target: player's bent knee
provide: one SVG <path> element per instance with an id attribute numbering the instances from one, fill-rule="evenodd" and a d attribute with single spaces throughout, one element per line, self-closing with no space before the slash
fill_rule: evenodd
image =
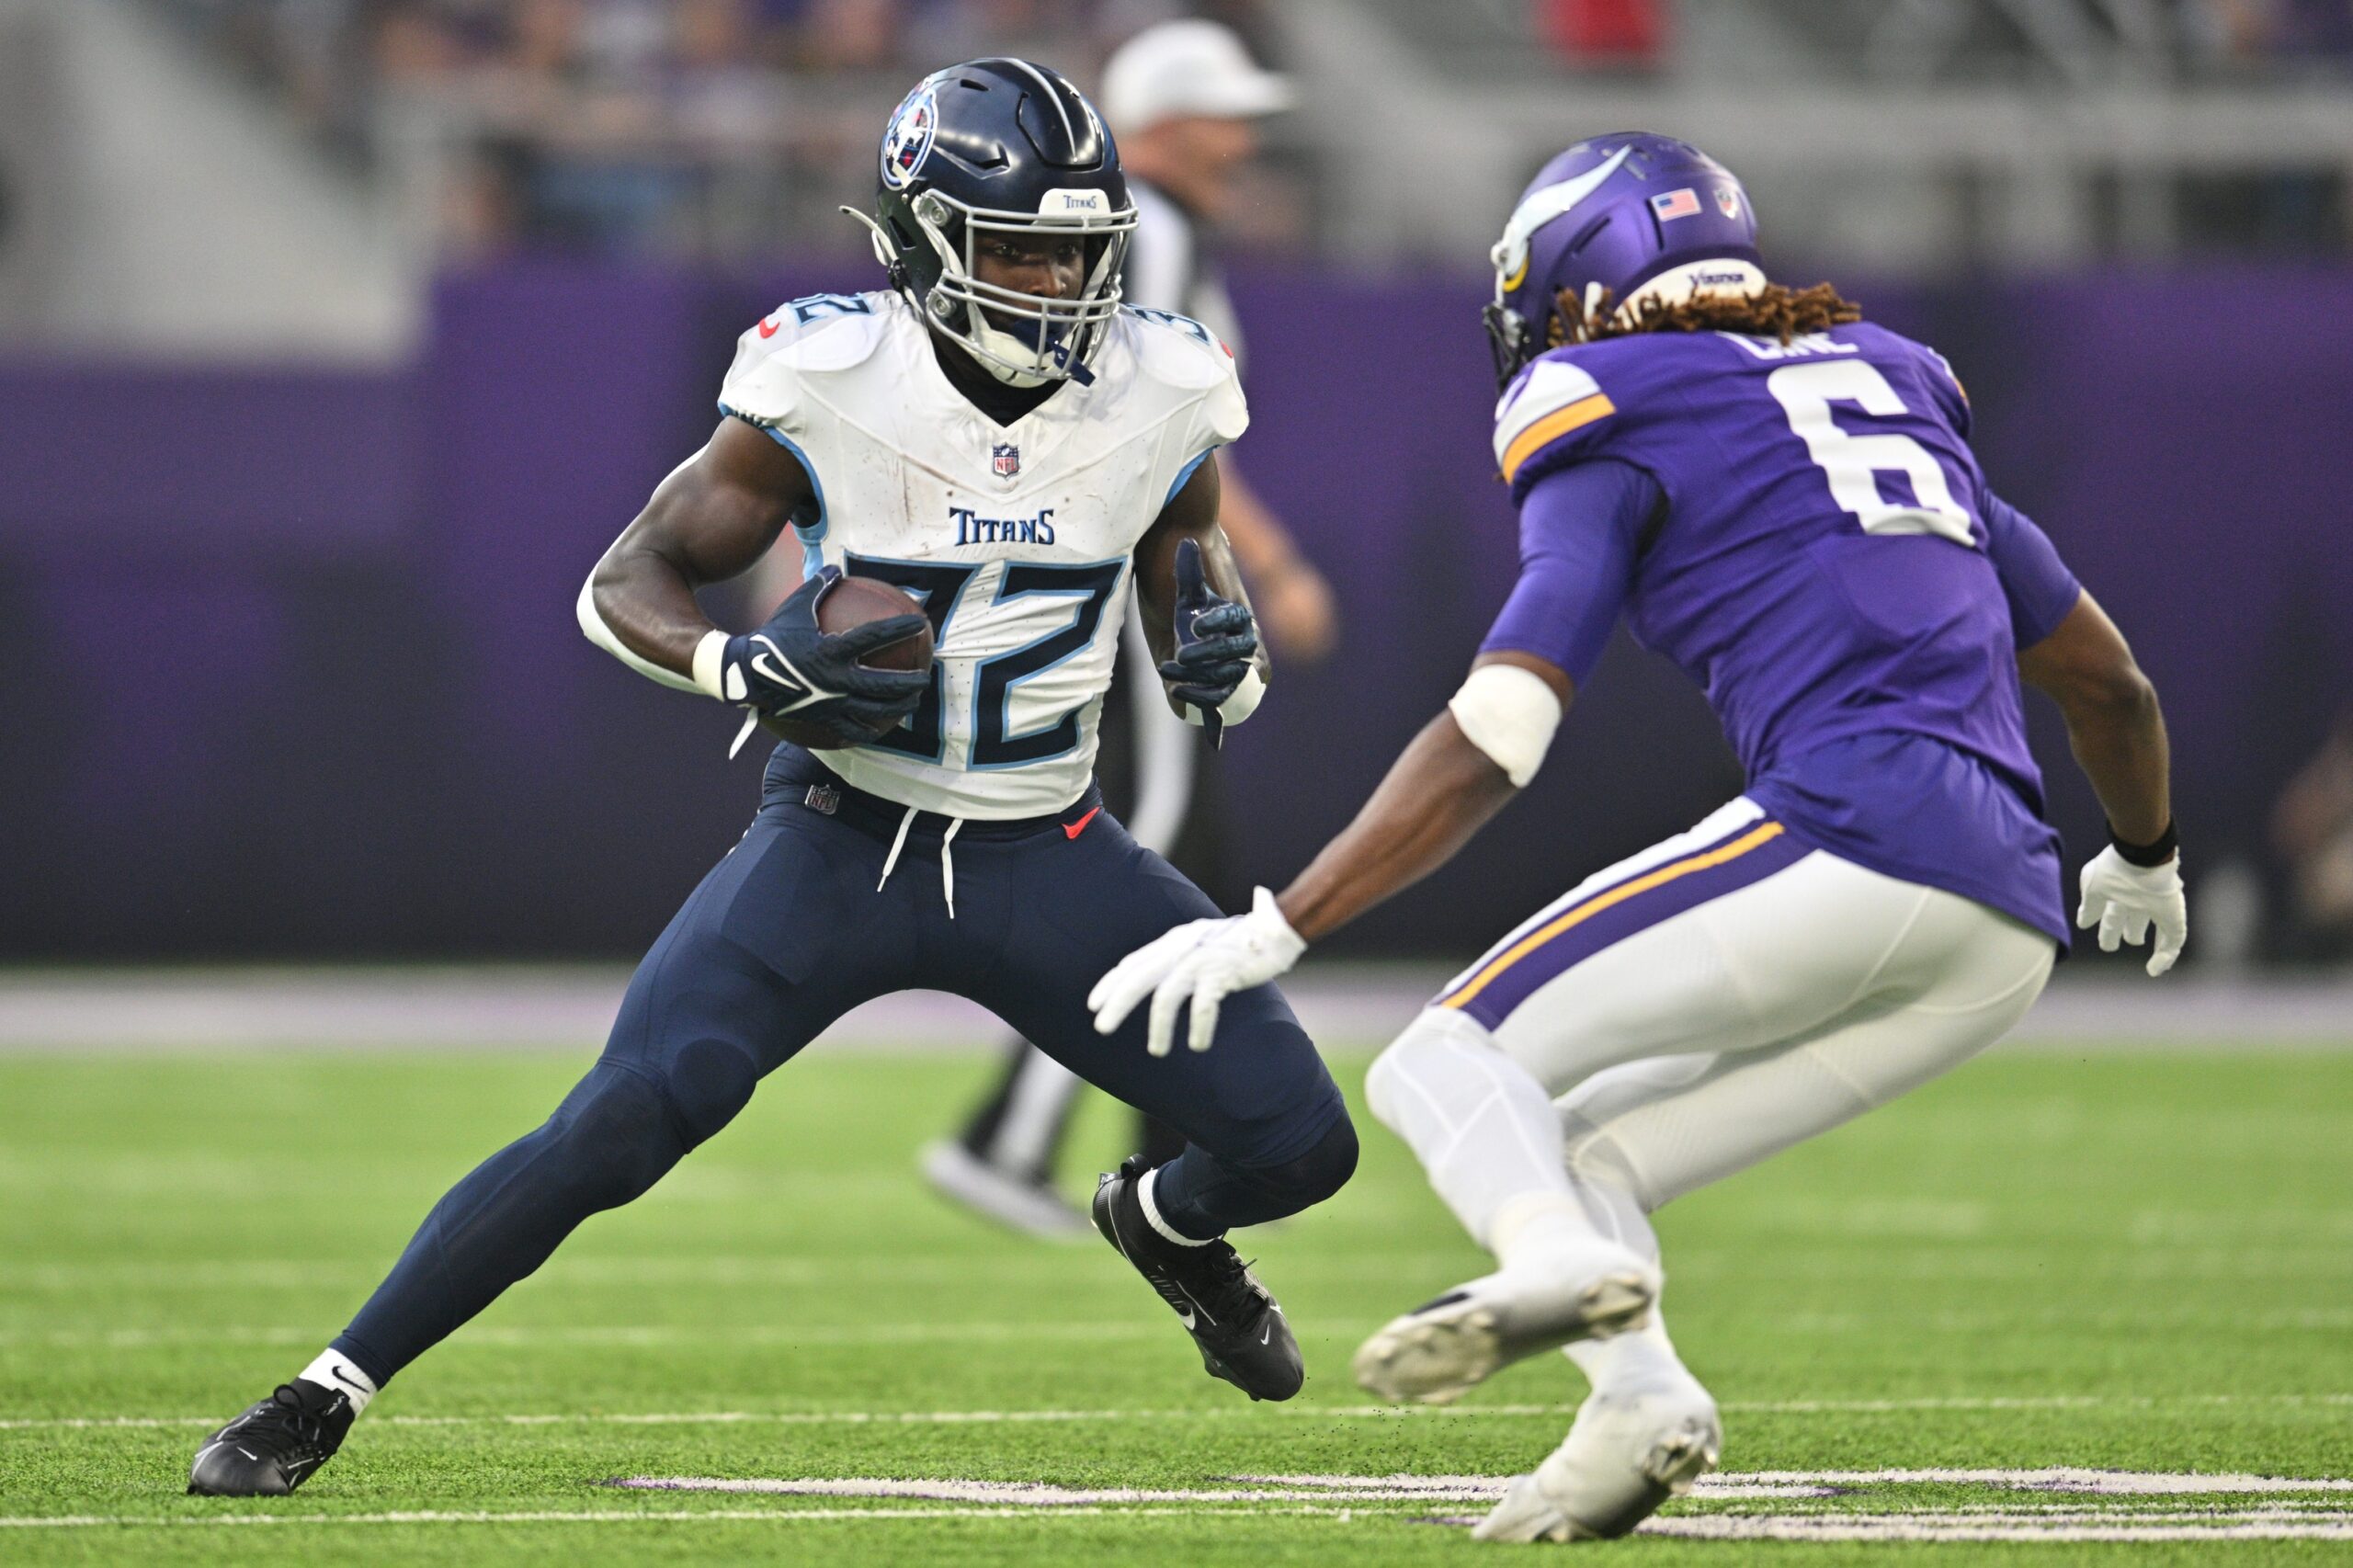
<path id="1" fill-rule="evenodd" d="M 1350 1119 L 1344 1110 L 1313 1147 L 1302 1155 L 1279 1165 L 1245 1172 L 1246 1179 L 1290 1206 L 1292 1211 L 1322 1202 L 1336 1195 L 1353 1176 L 1359 1158 L 1359 1144 Z"/>
<path id="2" fill-rule="evenodd" d="M 687 1148 L 662 1087 L 642 1075 L 608 1062 L 597 1064 L 538 1134 L 559 1178 L 572 1189 L 573 1208 L 591 1211 L 619 1207 L 643 1194 L 686 1153 Z"/>
<path id="3" fill-rule="evenodd" d="M 1466 1046 L 1475 1049 L 1498 1049 L 1483 1026 L 1456 1010 L 1432 1006 L 1425 1009 L 1373 1062 L 1365 1080 L 1368 1107 L 1383 1125 L 1406 1137 L 1406 1120 L 1415 1106 L 1429 1096 L 1431 1085 L 1445 1083 L 1449 1073 L 1449 1060 Z"/>
<path id="4" fill-rule="evenodd" d="M 688 1148 L 699 1145 L 726 1126 L 748 1103 L 758 1079 L 758 1071 L 744 1048 L 728 1040 L 706 1039 L 692 1041 L 676 1053 L 665 1076 L 664 1088 Z"/>
<path id="5" fill-rule="evenodd" d="M 1643 1215 L 1654 1211 L 1673 1195 L 1657 1192 L 1635 1166 L 1619 1139 L 1610 1131 L 1571 1115 L 1563 1115 L 1564 1165 L 1571 1175 L 1583 1182 L 1597 1185 L 1631 1202 Z"/>
<path id="6" fill-rule="evenodd" d="M 1360 1146 L 1350 1118 L 1344 1112 L 1303 1161 L 1300 1186 L 1314 1195 L 1311 1201 L 1321 1202 L 1336 1194 L 1351 1179 L 1359 1163 Z"/>

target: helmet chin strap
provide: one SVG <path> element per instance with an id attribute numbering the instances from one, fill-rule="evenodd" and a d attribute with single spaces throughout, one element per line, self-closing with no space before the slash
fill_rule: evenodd
<path id="1" fill-rule="evenodd" d="M 993 378 L 1021 390 L 1037 387 L 1054 378 L 1016 365 L 1017 360 L 1036 358 L 1036 347 L 988 322 L 984 307 L 972 305 L 969 312 L 978 319 L 972 330 L 972 344 L 983 351 L 972 356 Z"/>

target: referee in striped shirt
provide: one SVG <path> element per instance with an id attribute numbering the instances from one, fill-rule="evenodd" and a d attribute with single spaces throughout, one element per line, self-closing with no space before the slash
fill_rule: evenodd
<path id="1" fill-rule="evenodd" d="M 1137 219 L 1122 283 L 1127 303 L 1175 312 L 1203 323 L 1241 358 L 1242 336 L 1214 256 L 1215 223 L 1233 199 L 1233 179 L 1257 151 L 1256 120 L 1290 107 L 1289 81 L 1255 64 L 1235 35 L 1214 21 L 1169 21 L 1137 33 L 1109 58 L 1098 103 L 1116 138 Z M 1128 617 L 1120 671 L 1104 708 L 1097 770 L 1108 798 L 1139 843 L 1160 853 L 1228 909 L 1246 897 L 1227 871 L 1216 753 L 1168 709 L 1137 617 Z M 1069 1070 L 1017 1038 L 1010 1042 L 996 1083 L 957 1137 L 931 1144 L 923 1154 L 924 1174 L 945 1195 L 1009 1226 L 1041 1235 L 1083 1234 L 1089 1222 L 1055 1187 L 1052 1172 L 1083 1084 Z M 1240 477 L 1229 454 L 1221 456 L 1222 523 L 1247 584 L 1257 619 L 1278 654 L 1313 663 L 1329 652 L 1338 630 L 1331 590 L 1273 514 Z M 1182 1135 L 1146 1118 L 1139 1139 L 1151 1164 L 1165 1163 L 1183 1148 Z"/>

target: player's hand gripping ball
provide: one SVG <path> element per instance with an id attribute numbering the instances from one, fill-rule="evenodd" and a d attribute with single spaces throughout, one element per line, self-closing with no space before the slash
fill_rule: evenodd
<path id="1" fill-rule="evenodd" d="M 900 724 L 915 708 L 929 686 L 934 652 L 932 629 L 915 600 L 890 584 L 844 576 L 838 567 L 827 566 L 802 584 L 756 632 L 729 640 L 722 676 L 726 698 L 752 710 L 763 726 L 781 738 L 816 750 L 865 744 Z"/>
<path id="2" fill-rule="evenodd" d="M 1196 1052 L 1211 1048 L 1222 999 L 1230 994 L 1272 982 L 1295 965 L 1306 945 L 1281 913 L 1271 892 L 1259 887 L 1248 915 L 1195 921 L 1177 926 L 1130 954 L 1098 981 L 1087 998 L 1098 1034 L 1113 1035 L 1145 995 L 1152 996 L 1146 1047 L 1153 1056 L 1165 1056 L 1172 1049 L 1177 1011 L 1189 1004 L 1188 1044 Z"/>

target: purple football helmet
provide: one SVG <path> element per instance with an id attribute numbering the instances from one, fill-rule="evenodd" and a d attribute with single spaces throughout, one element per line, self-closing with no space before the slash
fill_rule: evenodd
<path id="1" fill-rule="evenodd" d="M 1654 297 L 1674 303 L 1702 291 L 1754 292 L 1765 283 L 1753 209 L 1740 182 L 1730 171 L 1688 142 L 1651 133 L 1623 132 L 1587 138 L 1551 160 L 1524 191 L 1490 257 L 1495 268 L 1495 298 L 1483 313 L 1501 385 L 1547 347 L 1558 293 L 1564 290 L 1592 311 L 1605 290 L 1620 311 Z"/>

